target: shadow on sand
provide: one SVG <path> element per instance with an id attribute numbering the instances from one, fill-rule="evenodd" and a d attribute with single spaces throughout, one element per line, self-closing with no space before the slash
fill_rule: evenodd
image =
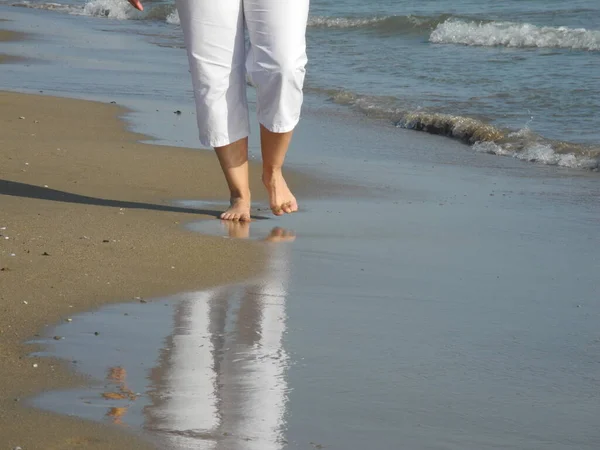
<path id="1" fill-rule="evenodd" d="M 24 183 L 6 180 L 0 180 L 0 195 L 6 195 L 26 198 L 30 198 L 61 202 L 131 209 L 142 209 L 167 212 L 185 213 L 212 216 L 218 218 L 222 211 L 209 209 L 190 208 L 130 201 L 125 201 L 106 199 L 81 195 L 53 189 Z M 263 220 L 268 218 L 263 216 L 251 216 L 256 220 Z"/>

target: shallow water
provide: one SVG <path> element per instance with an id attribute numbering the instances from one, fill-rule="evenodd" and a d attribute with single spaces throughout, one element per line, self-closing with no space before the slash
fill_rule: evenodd
<path id="1" fill-rule="evenodd" d="M 377 201 L 309 201 L 306 212 L 282 221 L 267 220 L 232 226 L 213 220 L 189 224 L 196 231 L 229 237 L 282 238 L 283 243 L 265 242 L 270 256 L 264 276 L 243 284 L 108 307 L 77 316 L 46 333 L 46 354 L 77 361 L 72 367 L 98 381 L 89 389 L 46 393 L 32 401 L 34 406 L 125 427 L 157 442 L 161 449 L 271 449 L 298 448 L 383 449 L 406 447 L 417 449 L 596 449 L 600 441 L 597 427 L 600 335 L 596 326 L 600 313 L 596 292 L 598 263 L 593 213 L 586 218 L 580 203 L 558 200 L 569 218 L 557 215 L 555 193 L 571 199 L 566 189 L 551 187 L 533 189 L 529 181 L 505 177 L 495 178 L 494 197 L 477 190 L 476 180 L 459 181 L 451 179 L 470 200 L 448 199 L 441 205 L 441 192 L 406 197 L 399 202 L 383 196 Z M 203 207 L 202 201 L 186 205 Z M 509 184 L 517 191 L 504 191 Z"/>

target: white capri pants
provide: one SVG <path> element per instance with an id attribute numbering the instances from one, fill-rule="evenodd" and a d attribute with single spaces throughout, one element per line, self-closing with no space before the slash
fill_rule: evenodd
<path id="1" fill-rule="evenodd" d="M 259 123 L 272 132 L 281 133 L 292 131 L 299 121 L 303 95 L 302 91 L 307 60 L 305 37 L 309 6 L 309 0 L 177 0 L 176 2 L 188 55 L 196 105 L 200 141 L 204 146 L 220 147 L 246 137 L 250 134 L 246 89 L 246 73 L 257 90 L 257 112 Z M 244 29 L 248 30 L 249 44 L 246 49 Z"/>

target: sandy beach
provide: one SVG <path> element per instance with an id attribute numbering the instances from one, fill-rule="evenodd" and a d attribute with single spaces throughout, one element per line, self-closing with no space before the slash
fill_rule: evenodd
<path id="1" fill-rule="evenodd" d="M 260 271 L 261 248 L 254 243 L 203 236 L 184 230 L 181 224 L 189 220 L 214 217 L 219 211 L 192 211 L 168 206 L 168 200 L 179 198 L 223 198 L 223 180 L 215 158 L 209 153 L 136 143 L 143 137 L 127 132 L 118 117 L 124 110 L 114 105 L 2 92 L 0 96 L 0 121 L 3 131 L 0 141 L 0 223 L 2 238 L 0 249 L 0 304 L 0 356 L 0 420 L 3 446 L 33 449 L 102 448 L 143 448 L 142 444 L 121 433 L 79 420 L 44 413 L 21 407 L 20 400 L 43 390 L 60 388 L 82 382 L 57 361 L 26 357 L 33 347 L 22 344 L 47 324 L 59 322 L 80 311 L 95 308 L 102 304 L 211 286 L 243 279 Z"/>

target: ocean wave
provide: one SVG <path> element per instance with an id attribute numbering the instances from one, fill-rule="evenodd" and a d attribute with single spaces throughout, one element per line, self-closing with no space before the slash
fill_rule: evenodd
<path id="1" fill-rule="evenodd" d="M 133 19 L 138 14 L 135 9 L 131 7 L 127 1 L 119 0 L 91 0 L 86 3 L 83 8 L 83 14 L 88 16 L 97 17 L 103 17 L 122 20 Z"/>
<path id="2" fill-rule="evenodd" d="M 421 111 L 415 111 L 404 114 L 401 120 L 396 122 L 396 125 L 409 129 L 427 132 L 433 134 L 442 135 L 458 139 L 470 144 L 474 144 L 480 142 L 497 142 L 505 138 L 505 134 L 498 128 L 474 118 L 429 112 Z"/>
<path id="3" fill-rule="evenodd" d="M 173 5 L 160 5 L 152 6 L 146 5 L 145 12 L 140 12 L 136 10 L 125 0 L 91 0 L 82 5 L 75 6 L 57 3 L 36 3 L 27 0 L 16 3 L 11 6 L 57 11 L 75 15 L 83 15 L 92 17 L 107 18 L 121 20 L 147 20 L 164 21 L 170 24 L 179 25 L 179 17 L 175 8 Z"/>
<path id="4" fill-rule="evenodd" d="M 449 15 L 442 15 L 433 17 L 419 16 L 383 16 L 361 17 L 341 17 L 319 16 L 310 16 L 307 24 L 309 28 L 323 28 L 340 29 L 363 28 L 371 28 L 386 31 L 412 31 L 416 30 L 421 31 L 432 31 L 438 24 L 442 23 L 450 17 Z M 180 24 L 179 16 L 176 10 L 166 18 L 167 22 L 173 24 Z"/>
<path id="5" fill-rule="evenodd" d="M 332 102 L 350 107 L 370 117 L 391 121 L 398 127 L 456 139 L 470 145 L 475 151 L 504 156 L 510 156 L 521 160 L 565 167 L 595 170 L 600 170 L 600 146 L 579 144 L 546 139 L 526 128 L 518 131 L 503 129 L 478 119 L 461 115 L 443 114 L 438 112 L 423 110 L 416 110 L 410 105 L 402 105 L 397 98 L 362 95 L 344 90 L 327 90 L 316 88 L 307 89 L 321 95 L 327 95 Z"/>
<path id="6" fill-rule="evenodd" d="M 74 7 L 74 6 L 57 3 L 48 2 L 46 3 L 35 3 L 28 1 L 23 1 L 18 3 L 14 3 L 10 6 L 21 7 L 35 9 L 39 9 L 70 13 L 80 12 L 83 9 L 80 7 Z"/>
<path id="7" fill-rule="evenodd" d="M 472 118 L 445 114 L 420 112 L 406 114 L 402 121 L 396 124 L 401 127 L 459 139 L 471 145 L 475 151 L 503 156 L 509 156 L 526 161 L 571 168 L 597 170 L 600 168 L 600 148 L 587 145 L 548 140 L 526 128 L 513 132 L 502 130 L 494 126 Z"/>
<path id="8" fill-rule="evenodd" d="M 308 27 L 315 28 L 350 29 L 355 28 L 375 29 L 379 31 L 400 33 L 405 32 L 429 32 L 434 29 L 438 25 L 448 20 L 451 16 L 447 14 L 435 16 L 418 16 L 414 15 L 400 16 L 382 16 L 360 17 L 344 17 L 312 16 L 308 18 Z"/>
<path id="9" fill-rule="evenodd" d="M 458 44 L 474 46 L 501 46 L 519 48 L 559 48 L 592 51 L 600 51 L 600 30 L 577 29 L 565 27 L 542 27 L 526 23 L 500 22 L 475 22 L 456 19 L 448 19 L 436 27 L 431 34 L 429 39 L 431 43 L 448 44 Z"/>

